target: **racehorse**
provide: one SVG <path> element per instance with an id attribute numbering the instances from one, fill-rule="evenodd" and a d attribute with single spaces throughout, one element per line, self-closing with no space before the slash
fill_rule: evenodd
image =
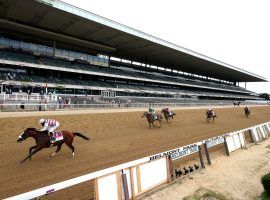
<path id="1" fill-rule="evenodd" d="M 28 159 L 31 160 L 31 157 L 38 152 L 44 148 L 50 148 L 51 146 L 50 138 L 48 134 L 47 135 L 48 131 L 39 131 L 34 128 L 27 128 L 19 137 L 17 141 L 19 143 L 23 142 L 25 140 L 30 137 L 34 138 L 37 144 L 31 147 L 30 147 L 28 156 L 23 160 L 19 163 L 22 163 Z M 72 145 L 74 137 L 78 136 L 86 140 L 89 140 L 89 138 L 77 132 L 71 132 L 64 130 L 62 131 L 61 131 L 63 135 L 63 140 L 57 141 L 53 143 L 53 146 L 57 146 L 57 147 L 56 151 L 51 154 L 49 158 L 52 157 L 61 150 L 61 147 L 64 142 L 72 151 L 72 155 L 74 158 L 74 151 L 75 149 L 73 145 Z"/>
<path id="2" fill-rule="evenodd" d="M 154 122 L 154 121 L 158 121 L 159 123 L 159 127 L 157 128 L 161 128 L 162 124 L 162 119 L 163 119 L 162 115 L 158 114 L 156 114 L 157 118 L 158 119 L 153 120 L 155 119 L 153 119 L 151 114 L 147 112 L 144 112 L 142 116 L 142 118 L 145 117 L 147 118 L 149 124 L 149 128 L 151 128 L 151 124 L 154 128 L 155 127 Z"/>
<path id="3" fill-rule="evenodd" d="M 247 107 L 244 108 L 245 115 L 248 119 L 250 116 L 250 109 Z"/>
<path id="4" fill-rule="evenodd" d="M 235 108 L 235 106 L 239 107 L 241 103 L 240 101 L 236 102 L 233 102 L 234 106 Z"/>
<path id="5" fill-rule="evenodd" d="M 173 119 L 174 115 L 177 115 L 175 113 L 171 112 L 170 112 L 166 109 L 162 109 L 161 113 L 165 114 L 164 115 L 164 119 L 165 118 L 167 122 L 172 119 Z"/>
<path id="6" fill-rule="evenodd" d="M 206 115 L 206 122 L 207 120 L 208 124 L 212 117 L 212 119 L 214 123 L 214 119 L 218 116 L 217 115 L 212 113 L 213 112 L 207 112 Z"/>

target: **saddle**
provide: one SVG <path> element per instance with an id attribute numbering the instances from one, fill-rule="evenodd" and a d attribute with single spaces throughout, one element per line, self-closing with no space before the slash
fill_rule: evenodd
<path id="1" fill-rule="evenodd" d="M 60 141 L 64 139 L 62 131 L 54 131 L 56 132 L 52 132 L 51 139 L 51 143 L 56 143 L 54 142 Z"/>

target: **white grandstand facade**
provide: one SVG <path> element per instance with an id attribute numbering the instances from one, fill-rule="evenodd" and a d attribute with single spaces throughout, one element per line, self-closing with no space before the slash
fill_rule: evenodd
<path id="1" fill-rule="evenodd" d="M 261 100 L 255 93 L 239 87 L 239 82 L 252 82 L 267 81 L 265 78 L 187 49 L 110 20 L 57 0 L 26 0 L 22 1 L 10 0 L 0 0 L 0 92 L 5 95 L 16 94 L 38 94 L 42 95 L 55 94 L 61 96 L 80 97 L 101 97 L 105 99 L 144 99 L 149 98 L 183 100 L 183 99 L 198 100 Z"/>

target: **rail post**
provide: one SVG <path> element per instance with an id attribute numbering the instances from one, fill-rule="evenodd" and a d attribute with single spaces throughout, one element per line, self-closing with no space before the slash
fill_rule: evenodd
<path id="1" fill-rule="evenodd" d="M 201 148 L 201 146 L 198 146 L 199 151 L 199 155 L 201 167 L 202 168 L 203 168 L 204 170 L 205 166 L 203 159 Z"/>
<path id="2" fill-rule="evenodd" d="M 205 142 L 204 145 L 206 156 L 208 164 L 211 165 L 211 161 L 209 152 L 207 146 L 207 142 Z"/>

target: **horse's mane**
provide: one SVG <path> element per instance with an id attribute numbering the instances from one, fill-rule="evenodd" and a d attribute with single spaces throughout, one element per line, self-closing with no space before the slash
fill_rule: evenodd
<path id="1" fill-rule="evenodd" d="M 30 127 L 32 128 L 27 128 L 27 130 L 31 130 L 36 131 L 36 128 L 34 128 Z"/>

